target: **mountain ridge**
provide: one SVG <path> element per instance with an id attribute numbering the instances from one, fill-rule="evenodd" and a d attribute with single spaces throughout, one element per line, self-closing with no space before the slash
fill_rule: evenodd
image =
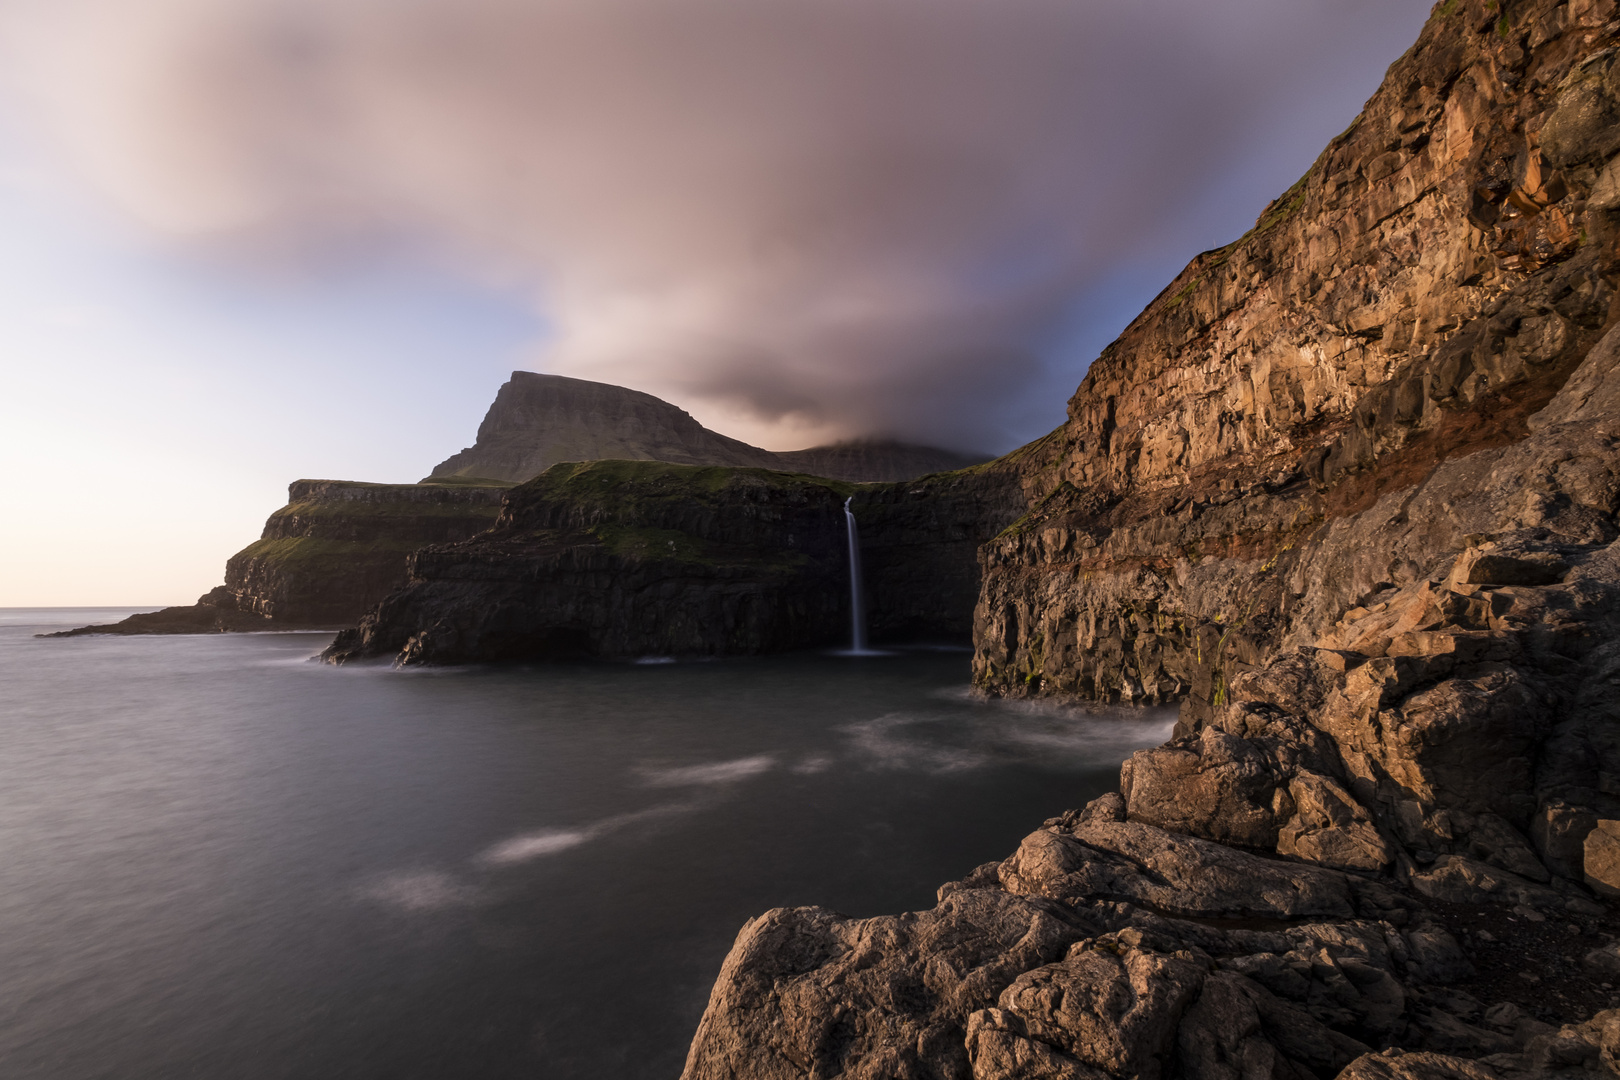
<path id="1" fill-rule="evenodd" d="M 769 451 L 707 429 L 683 409 L 650 394 L 610 384 L 545 373 L 515 371 L 499 390 L 479 427 L 475 443 L 435 466 L 425 482 L 456 476 L 485 477 L 517 483 L 527 482 L 557 463 L 599 460 L 654 460 L 677 464 L 765 468 L 855 482 L 905 481 L 933 472 L 945 472 L 981 463 L 988 457 L 885 439 L 861 439 L 785 452 Z"/>

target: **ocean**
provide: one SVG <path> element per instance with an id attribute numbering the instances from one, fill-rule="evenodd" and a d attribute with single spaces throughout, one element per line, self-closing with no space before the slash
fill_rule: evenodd
<path id="1" fill-rule="evenodd" d="M 1169 735 L 1169 710 L 1082 710 L 980 701 L 970 694 L 967 652 L 919 649 L 863 658 L 813 654 L 696 663 L 570 664 L 400 671 L 310 663 L 329 633 L 37 639 L 35 633 L 121 618 L 135 609 L 1 609 L 0 614 L 0 1075 L 11 1080 L 601 1078 L 675 1078 L 725 953 L 745 921 L 775 906 L 820 905 L 860 917 L 930 907 L 937 887 L 1007 853 L 1045 818 L 1114 788 L 1122 758 Z"/>

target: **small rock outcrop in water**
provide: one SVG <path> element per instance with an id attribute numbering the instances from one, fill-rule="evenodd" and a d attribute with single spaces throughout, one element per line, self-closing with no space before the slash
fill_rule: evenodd
<path id="1" fill-rule="evenodd" d="M 524 483 L 557 463 L 612 459 L 661 461 L 680 464 L 767 468 L 857 482 L 900 481 L 977 464 L 985 458 L 891 441 L 857 441 L 782 453 L 771 452 L 708 430 L 682 409 L 649 394 L 614 385 L 518 370 L 500 389 L 478 430 L 476 443 L 435 467 L 428 480 L 457 476 L 488 477 Z"/>
<path id="2" fill-rule="evenodd" d="M 1031 512 L 983 550 L 984 582 L 975 618 L 976 681 L 1002 695 L 1184 702 L 1175 739 L 1124 764 L 1119 792 L 1047 821 L 1008 858 L 943 887 L 931 911 L 863 920 L 816 908 L 778 909 L 748 923 L 726 961 L 689 1054 L 686 1080 L 742 1077 L 1453 1080 L 1615 1076 L 1620 1070 L 1620 527 L 1620 26 L 1610 0 L 1445 0 L 1350 130 L 1234 245 L 1199 257 L 1092 367 L 1061 429 L 1018 455 Z"/>
<path id="3" fill-rule="evenodd" d="M 405 664 L 572 657 L 717 656 L 842 644 L 851 622 L 845 500 L 871 524 L 862 547 L 870 572 L 870 622 L 877 634 L 965 638 L 977 583 L 976 548 L 1020 510 L 1015 484 L 1002 474 L 947 475 L 905 485 L 860 485 L 765 470 L 688 466 L 640 460 L 561 464 L 510 492 L 495 528 L 463 543 L 425 548 L 411 557 L 410 582 L 337 639 L 324 655 L 331 662 L 390 656 Z"/>
<path id="4" fill-rule="evenodd" d="M 116 624 L 89 626 L 48 636 L 92 634 L 158 634 L 310 628 L 337 628 L 349 625 L 405 581 L 406 561 L 410 553 L 425 544 L 465 539 L 493 525 L 508 484 L 490 481 L 474 483 L 453 481 L 414 485 L 392 485 L 326 480 L 298 480 L 289 486 L 289 503 L 270 516 L 260 539 L 226 561 L 225 584 L 202 596 L 196 604 L 132 616 Z"/>

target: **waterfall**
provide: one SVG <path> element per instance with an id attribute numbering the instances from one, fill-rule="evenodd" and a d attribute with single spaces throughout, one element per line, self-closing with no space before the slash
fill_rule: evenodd
<path id="1" fill-rule="evenodd" d="M 852 642 L 850 652 L 856 654 L 867 653 L 866 628 L 862 598 L 862 584 L 857 525 L 851 507 L 852 495 L 843 503 L 846 517 L 850 576 Z"/>

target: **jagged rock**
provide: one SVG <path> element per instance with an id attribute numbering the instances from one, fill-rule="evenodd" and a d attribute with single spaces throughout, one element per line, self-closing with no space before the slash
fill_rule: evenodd
<path id="1" fill-rule="evenodd" d="M 1389 843 L 1380 835 L 1367 810 L 1331 779 L 1314 773 L 1302 772 L 1291 779 L 1288 792 L 1295 811 L 1293 818 L 1278 832 L 1277 852 L 1324 865 L 1355 870 L 1379 871 L 1388 868 L 1394 860 L 1394 852 Z"/>
<path id="2" fill-rule="evenodd" d="M 1561 800 L 1553 800 L 1542 806 L 1531 822 L 1531 838 L 1542 861 L 1555 872 L 1565 878 L 1579 880 L 1583 874 L 1585 837 L 1596 827 L 1597 816 L 1590 808 L 1570 806 Z"/>
<path id="3" fill-rule="evenodd" d="M 1334 1071 L 1368 1048 L 1314 1020 L 1302 1010 L 1285 1003 L 1247 979 L 1223 972 L 1210 977 L 1177 1034 L 1182 1075 L 1199 1080 L 1223 1080 L 1252 1077 L 1297 1080 Z"/>
<path id="4" fill-rule="evenodd" d="M 1130 819 L 1176 832 L 1249 847 L 1275 848 L 1279 826 L 1274 808 L 1276 791 L 1289 783 L 1278 771 L 1275 760 L 1257 745 L 1210 727 L 1193 739 L 1136 754 L 1122 767 L 1121 786 Z"/>
<path id="5" fill-rule="evenodd" d="M 1351 891 L 1342 874 L 1258 857 L 1216 843 L 1181 836 L 1135 822 L 1090 822 L 1063 833 L 1043 829 L 1027 836 L 1015 854 L 1000 866 L 1001 884 L 1014 894 L 1042 896 L 1062 902 L 1102 899 L 1142 904 L 1154 910 L 1180 916 L 1250 918 L 1295 918 L 1327 915 L 1350 916 L 1356 912 Z"/>
<path id="6" fill-rule="evenodd" d="M 1598 820 L 1594 829 L 1585 837 L 1583 866 L 1586 883 L 1599 893 L 1606 896 L 1620 896 L 1620 820 Z"/>
<path id="7" fill-rule="evenodd" d="M 425 547 L 411 557 L 409 582 L 337 639 L 324 656 L 333 662 L 392 656 L 405 665 L 567 657 L 708 656 L 782 651 L 846 643 L 850 632 L 846 499 L 859 521 L 869 625 L 874 637 L 961 637 L 968 631 L 964 598 L 976 588 L 975 546 L 1011 515 L 1008 481 L 993 471 L 941 476 L 900 485 L 854 485 L 762 470 L 684 466 L 653 462 L 608 461 L 561 465 L 510 491 L 495 527 L 459 545 Z"/>

